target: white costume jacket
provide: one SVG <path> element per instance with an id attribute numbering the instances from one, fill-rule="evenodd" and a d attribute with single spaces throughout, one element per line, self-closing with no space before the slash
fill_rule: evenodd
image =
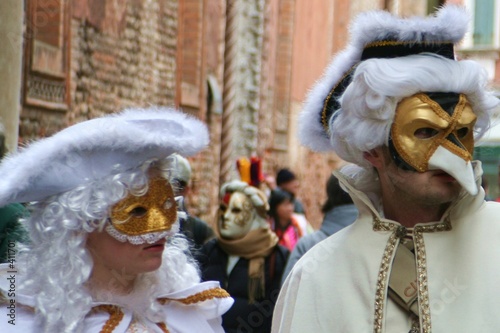
<path id="1" fill-rule="evenodd" d="M 331 236 L 314 247 L 297 263 L 283 286 L 275 309 L 273 321 L 273 332 L 328 332 L 351 333 L 383 332 L 408 333 L 412 325 L 408 313 L 400 309 L 387 295 L 388 279 L 390 275 L 393 257 L 401 236 L 402 227 L 399 223 L 382 218 L 366 194 L 352 187 L 343 174 L 335 173 L 347 188 L 359 209 L 359 218 L 354 224 Z M 420 308 L 420 332 L 431 332 L 500 332 L 500 289 L 496 283 L 500 281 L 500 203 L 484 202 L 484 192 L 482 188 L 475 197 L 463 191 L 438 222 L 416 224 L 413 234 L 416 258 L 418 299 Z M 481 166 L 478 162 L 475 167 L 476 181 L 480 182 Z"/>
<path id="2" fill-rule="evenodd" d="M 158 299 L 163 309 L 165 321 L 159 324 L 154 323 L 143 317 L 138 316 L 125 307 L 111 304 L 97 303 L 92 304 L 92 310 L 85 316 L 83 333 L 118 333 L 137 332 L 174 333 L 209 332 L 223 333 L 221 315 L 227 311 L 233 304 L 233 299 L 220 287 L 218 282 L 209 281 L 201 283 L 189 288 L 165 295 L 159 295 Z M 2 264 L 0 268 L 0 291 L 2 295 L 0 301 L 0 332 L 19 333 L 37 333 L 41 331 L 35 325 L 34 297 L 20 294 L 15 289 L 18 285 L 17 274 L 10 271 L 8 265 Z"/>

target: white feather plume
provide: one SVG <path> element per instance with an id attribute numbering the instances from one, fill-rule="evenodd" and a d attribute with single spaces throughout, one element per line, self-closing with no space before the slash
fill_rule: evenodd
<path id="1" fill-rule="evenodd" d="M 147 109 L 127 109 L 120 113 L 90 120 L 69 127 L 48 138 L 42 139 L 5 158 L 0 167 L 0 206 L 13 202 L 23 202 L 38 201 L 52 195 L 64 192 L 86 183 L 97 181 L 103 177 L 137 167 L 147 160 L 164 158 L 175 152 L 186 156 L 193 155 L 206 146 L 209 140 L 207 128 L 200 120 L 170 108 L 152 107 Z"/>
<path id="2" fill-rule="evenodd" d="M 304 104 L 303 109 L 299 117 L 298 135 L 301 143 L 316 151 L 323 151 L 332 150 L 329 134 L 325 132 L 320 120 L 324 102 L 331 89 L 337 84 L 350 68 L 360 61 L 364 47 L 373 42 L 391 38 L 391 40 L 423 42 L 429 44 L 442 41 L 457 43 L 463 38 L 466 32 L 469 20 L 469 16 L 463 7 L 448 5 L 440 9 L 435 16 L 423 17 L 399 18 L 385 11 L 375 11 L 362 13 L 356 17 L 350 28 L 350 42 L 346 49 L 334 56 L 321 78 L 317 81 L 309 92 Z"/>

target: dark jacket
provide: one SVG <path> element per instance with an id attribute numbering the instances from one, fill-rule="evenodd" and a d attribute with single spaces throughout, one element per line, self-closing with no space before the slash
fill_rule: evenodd
<path id="1" fill-rule="evenodd" d="M 214 237 L 214 233 L 211 227 L 207 223 L 200 219 L 194 216 L 188 215 L 187 219 L 180 219 L 180 232 L 185 235 L 188 240 L 190 240 L 192 246 L 193 246 L 195 251 L 199 251 L 206 242 Z"/>
<path id="2" fill-rule="evenodd" d="M 205 281 L 212 280 L 219 281 L 222 287 L 232 296 L 235 301 L 232 307 L 223 316 L 223 327 L 226 333 L 243 333 L 256 332 L 263 333 L 271 331 L 272 315 L 274 308 L 280 289 L 280 282 L 286 263 L 289 252 L 287 249 L 279 245 L 275 247 L 274 252 L 265 259 L 265 295 L 264 299 L 258 300 L 253 304 L 249 304 L 248 287 L 248 272 L 249 260 L 240 258 L 228 277 L 227 273 L 228 255 L 218 245 L 216 239 L 212 239 L 202 247 L 202 254 L 198 257 L 202 274 L 202 279 Z"/>

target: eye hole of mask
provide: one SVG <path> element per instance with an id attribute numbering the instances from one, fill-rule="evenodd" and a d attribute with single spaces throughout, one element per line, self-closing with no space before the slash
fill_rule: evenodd
<path id="1" fill-rule="evenodd" d="M 242 210 L 239 208 L 233 208 L 231 211 L 231 212 L 236 214 L 241 212 Z"/>
<path id="2" fill-rule="evenodd" d="M 419 139 L 429 139 L 435 136 L 439 133 L 439 131 L 433 128 L 419 128 L 414 132 L 414 136 Z"/>
<path id="3" fill-rule="evenodd" d="M 462 139 L 463 138 L 468 134 L 469 130 L 467 127 L 464 127 L 457 130 L 457 135 L 459 139 Z"/>
<path id="4" fill-rule="evenodd" d="M 133 217 L 142 217 L 147 214 L 147 209 L 141 206 L 137 206 L 139 207 L 136 207 L 129 212 L 129 215 Z"/>

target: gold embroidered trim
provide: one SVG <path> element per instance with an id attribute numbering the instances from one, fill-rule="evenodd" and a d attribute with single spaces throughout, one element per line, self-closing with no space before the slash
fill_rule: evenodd
<path id="1" fill-rule="evenodd" d="M 374 333 L 378 333 L 382 332 L 384 312 L 384 305 L 386 297 L 388 278 L 388 273 L 391 266 L 392 256 L 399 239 L 398 235 L 398 225 L 391 223 L 381 221 L 374 214 L 373 219 L 373 230 L 378 231 L 393 231 L 393 232 L 389 239 L 384 252 L 378 276 L 375 299 L 374 328 Z"/>
<path id="2" fill-rule="evenodd" d="M 110 316 L 108 320 L 105 323 L 100 332 L 101 333 L 112 333 L 115 328 L 119 325 L 124 316 L 124 314 L 121 309 L 117 306 L 113 305 L 100 305 L 92 308 L 91 312 L 101 312 L 99 311 L 107 312 Z"/>
<path id="3" fill-rule="evenodd" d="M 377 41 L 367 44 L 364 48 L 364 49 L 368 48 L 377 47 L 389 46 L 406 45 L 411 45 L 420 43 L 417 41 Z M 446 44 L 453 44 L 452 42 L 448 41 L 436 41 L 431 44 L 437 45 Z"/>
<path id="4" fill-rule="evenodd" d="M 413 231 L 415 242 L 415 249 L 417 265 L 417 280 L 419 296 L 420 320 L 420 326 L 423 333 L 431 333 L 431 318 L 428 293 L 425 247 L 422 233 L 448 231 L 452 229 L 450 218 L 448 215 L 443 222 L 429 225 L 416 226 Z M 374 325 L 374 333 L 378 333 L 382 332 L 384 308 L 384 302 L 386 297 L 388 278 L 388 272 L 391 265 L 392 256 L 399 239 L 404 236 L 406 228 L 393 223 L 381 221 L 376 215 L 373 215 L 373 231 L 391 231 L 393 232 L 389 239 L 384 252 L 377 281 L 375 304 Z"/>
<path id="5" fill-rule="evenodd" d="M 177 299 L 161 298 L 157 300 L 162 305 L 169 301 L 175 301 L 180 302 L 187 305 L 205 301 L 210 299 L 217 298 L 225 298 L 230 297 L 228 292 L 221 288 L 212 288 L 182 299 Z"/>
<path id="6" fill-rule="evenodd" d="M 373 215 L 373 230 L 376 231 L 393 231 L 401 227 L 405 228 L 404 227 L 394 223 L 386 222 L 381 221 L 376 215 Z"/>
<path id="7" fill-rule="evenodd" d="M 423 238 L 423 233 L 428 232 L 437 232 L 448 231 L 452 229 L 451 222 L 448 215 L 442 223 L 422 226 L 417 226 L 414 228 L 415 250 L 417 265 L 417 281 L 419 296 L 420 318 L 420 326 L 423 333 L 431 333 L 431 316 L 429 302 L 428 290 L 426 254 L 424 241 Z"/>
<path id="8" fill-rule="evenodd" d="M 329 135 L 331 134 L 328 124 L 328 120 L 326 115 L 328 103 L 332 97 L 332 96 L 334 92 L 340 84 L 342 82 L 343 82 L 346 77 L 351 74 L 357 65 L 358 64 L 354 64 L 342 77 L 333 87 L 330 91 L 325 99 L 323 104 L 323 108 L 321 114 L 321 119 L 322 125 L 326 133 Z"/>
<path id="9" fill-rule="evenodd" d="M 157 326 L 165 333 L 169 333 L 169 329 L 168 331 L 166 324 L 162 322 L 163 323 L 157 323 Z"/>

